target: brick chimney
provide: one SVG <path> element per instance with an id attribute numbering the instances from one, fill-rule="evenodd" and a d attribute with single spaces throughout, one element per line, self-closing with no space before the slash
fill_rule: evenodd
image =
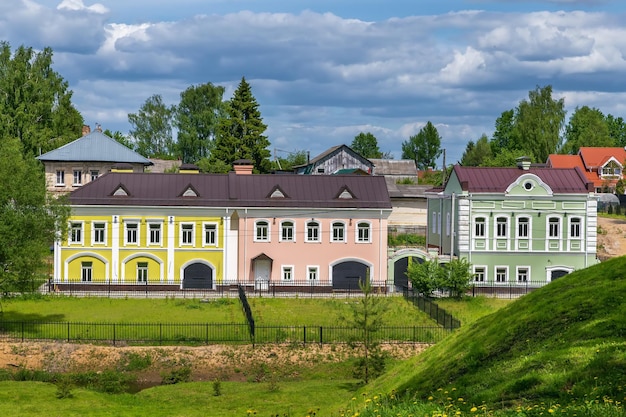
<path id="1" fill-rule="evenodd" d="M 233 162 L 233 167 L 236 174 L 241 175 L 248 175 L 252 174 L 253 168 L 253 164 L 251 160 L 244 159 L 240 159 Z"/>
<path id="2" fill-rule="evenodd" d="M 82 136 L 85 136 L 91 133 L 91 130 L 89 125 L 83 125 L 82 128 Z"/>

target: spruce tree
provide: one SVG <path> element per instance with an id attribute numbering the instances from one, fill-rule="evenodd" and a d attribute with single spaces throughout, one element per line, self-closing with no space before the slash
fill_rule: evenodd
<path id="1" fill-rule="evenodd" d="M 215 144 L 209 160 L 210 171 L 217 172 L 232 169 L 233 162 L 239 159 L 250 159 L 254 165 L 254 171 L 258 173 L 266 173 L 270 171 L 271 167 L 269 158 L 271 154 L 269 148 L 270 142 L 264 134 L 267 127 L 263 122 L 259 109 L 259 105 L 252 93 L 250 84 L 243 77 L 231 100 L 226 105 L 226 115 L 221 119 L 217 130 Z"/>

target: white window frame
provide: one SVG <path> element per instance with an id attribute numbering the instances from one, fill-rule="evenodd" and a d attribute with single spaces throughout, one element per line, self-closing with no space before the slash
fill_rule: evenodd
<path id="1" fill-rule="evenodd" d="M 547 227 L 546 234 L 547 238 L 551 240 L 557 240 L 561 238 L 561 232 L 562 228 L 561 223 L 561 217 L 551 216 L 547 218 L 546 227 Z M 553 225 L 556 225 L 556 234 L 553 234 Z"/>
<path id="2" fill-rule="evenodd" d="M 136 281 L 139 283 L 147 283 L 149 278 L 149 263 L 147 262 L 137 262 L 136 271 Z"/>
<path id="3" fill-rule="evenodd" d="M 487 220 L 485 216 L 479 216 L 474 219 L 474 226 L 473 231 L 475 239 L 476 238 L 486 238 L 487 236 L 486 232 L 487 230 Z M 480 232 L 482 233 L 477 233 Z"/>
<path id="4" fill-rule="evenodd" d="M 218 224 L 215 222 L 204 222 L 203 225 L 203 237 L 202 235 L 203 246 L 218 246 Z"/>
<path id="5" fill-rule="evenodd" d="M 90 181 L 92 181 L 96 180 L 99 176 L 99 170 L 90 170 L 90 174 L 89 172 L 90 177 Z"/>
<path id="6" fill-rule="evenodd" d="M 509 282 L 509 266 L 497 265 L 494 268 L 494 283 L 497 284 L 504 284 Z M 504 271 L 504 280 L 499 280 L 499 273 L 501 270 Z"/>
<path id="7" fill-rule="evenodd" d="M 92 221 L 91 227 L 92 229 L 92 245 L 102 245 L 106 244 L 107 240 L 107 223 L 104 221 Z M 96 228 L 97 225 L 102 225 L 102 228 Z M 101 239 L 96 239 L 100 235 Z"/>
<path id="8" fill-rule="evenodd" d="M 358 221 L 356 225 L 355 240 L 356 243 L 371 243 L 372 239 L 372 229 L 371 222 L 362 220 Z M 362 236 L 362 232 L 366 233 L 366 236 Z M 367 227 L 362 227 L 363 225 L 367 225 Z"/>
<path id="9" fill-rule="evenodd" d="M 319 265 L 307 265 L 307 281 L 310 282 L 319 282 L 320 280 L 320 274 L 319 276 L 320 270 Z"/>
<path id="10" fill-rule="evenodd" d="M 569 239 L 574 240 L 578 240 L 582 239 L 582 233 L 583 223 L 582 218 L 578 217 L 570 217 L 569 222 Z M 577 224 L 577 232 L 576 234 L 572 233 L 574 225 L 575 224 Z"/>
<path id="11" fill-rule="evenodd" d="M 331 243 L 343 243 L 347 242 L 346 236 L 347 230 L 346 224 L 344 221 L 334 220 L 331 224 L 331 234 L 330 239 Z M 335 232 L 340 230 L 340 236 L 336 236 Z"/>
<path id="12" fill-rule="evenodd" d="M 450 236 L 451 230 L 451 213 L 447 212 L 446 215 L 446 236 Z"/>
<path id="13" fill-rule="evenodd" d="M 531 281 L 530 276 L 531 278 L 531 267 L 529 266 L 517 266 L 516 269 L 516 282 L 519 284 L 526 284 L 530 282 Z M 520 280 L 520 273 L 525 270 L 526 274 L 525 280 Z"/>
<path id="14" fill-rule="evenodd" d="M 127 246 L 131 245 L 138 246 L 140 241 L 140 220 L 124 220 L 124 245 Z M 130 230 L 134 229 L 136 232 L 135 238 L 136 240 L 135 242 L 129 241 L 128 236 L 129 238 L 129 228 Z M 136 227 L 128 228 L 132 225 Z"/>
<path id="15" fill-rule="evenodd" d="M 195 246 L 195 223 L 191 222 L 180 222 L 179 240 L 179 244 L 182 248 L 182 246 Z"/>
<path id="16" fill-rule="evenodd" d="M 306 222 L 306 227 L 305 242 L 310 243 L 317 243 L 321 242 L 321 237 L 322 233 L 321 222 L 314 220 L 310 220 Z M 313 234 L 308 232 L 312 231 L 311 232 L 315 231 L 314 239 L 311 238 Z"/>
<path id="17" fill-rule="evenodd" d="M 294 266 L 292 265 L 283 265 L 281 268 L 281 281 L 290 282 L 294 282 L 295 270 Z"/>
<path id="18" fill-rule="evenodd" d="M 63 170 L 56 170 L 56 174 L 55 185 L 58 186 L 65 186 L 65 171 Z"/>
<path id="19" fill-rule="evenodd" d="M 69 232 L 68 236 L 69 244 L 75 244 L 82 245 L 84 240 L 84 221 L 71 221 L 70 224 Z M 77 231 L 77 234 L 74 232 Z"/>
<path id="20" fill-rule="evenodd" d="M 147 246 L 162 246 L 163 242 L 163 230 L 164 230 L 162 221 L 148 221 L 147 226 Z M 152 233 L 153 231 L 153 226 L 158 226 L 158 235 L 159 239 L 157 241 L 153 241 L 153 237 Z"/>
<path id="21" fill-rule="evenodd" d="M 436 230 L 437 220 L 437 212 L 434 212 L 433 210 L 432 217 L 432 223 L 431 230 L 433 234 L 435 234 L 437 229 Z"/>
<path id="22" fill-rule="evenodd" d="M 519 216 L 516 220 L 516 238 L 519 239 L 527 240 L 531 239 L 531 236 L 530 236 L 532 228 L 531 224 L 532 220 L 529 216 Z M 526 220 L 525 227 L 525 229 L 526 235 L 524 236 L 520 234 L 520 225 L 522 224 L 521 220 Z"/>
<path id="23" fill-rule="evenodd" d="M 495 239 L 504 239 L 508 238 L 509 232 L 509 219 L 508 217 L 500 215 L 496 217 L 494 226 L 495 228 L 494 233 Z M 502 218 L 505 222 L 501 222 Z"/>
<path id="24" fill-rule="evenodd" d="M 280 221 L 280 232 L 279 241 L 284 242 L 296 242 L 296 222 L 290 219 Z M 290 236 L 285 237 L 285 232 L 291 228 Z M 286 224 L 290 224 L 287 227 Z"/>
<path id="25" fill-rule="evenodd" d="M 81 282 L 92 282 L 93 278 L 93 262 L 89 261 L 83 261 L 85 262 L 81 262 Z"/>
<path id="26" fill-rule="evenodd" d="M 74 169 L 73 172 L 73 181 L 72 185 L 75 186 L 81 186 L 82 184 L 82 170 L 78 169 Z"/>
<path id="27" fill-rule="evenodd" d="M 254 242 L 268 242 L 272 240 L 270 240 L 271 232 L 271 222 L 265 219 L 260 219 L 255 221 L 254 226 Z M 265 230 L 265 234 L 261 233 L 264 228 Z"/>
<path id="28" fill-rule="evenodd" d="M 441 212 L 438 212 L 437 215 L 437 234 L 441 235 L 441 223 L 442 219 Z"/>
<path id="29" fill-rule="evenodd" d="M 487 282 L 488 280 L 488 276 L 487 278 L 488 272 L 488 267 L 484 265 L 474 265 L 473 268 L 473 282 Z M 477 274 L 478 275 L 479 274 L 479 270 L 482 270 L 482 280 L 478 280 Z"/>

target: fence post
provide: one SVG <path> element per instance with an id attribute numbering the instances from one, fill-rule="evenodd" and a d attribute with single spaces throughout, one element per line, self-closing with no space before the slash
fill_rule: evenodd
<path id="1" fill-rule="evenodd" d="M 115 347 L 116 343 L 116 325 L 117 324 L 113 323 L 113 344 Z"/>
<path id="2" fill-rule="evenodd" d="M 24 342 L 25 334 L 25 323 L 23 320 L 21 323 L 21 341 Z"/>
<path id="3" fill-rule="evenodd" d="M 208 345 L 209 333 L 209 325 L 210 324 L 206 323 L 205 324 L 206 333 L 205 344 Z"/>
<path id="4" fill-rule="evenodd" d="M 162 323 L 159 323 L 159 345 L 162 345 Z"/>
<path id="5" fill-rule="evenodd" d="M 323 328 L 321 325 L 319 328 L 319 339 L 320 347 L 322 347 L 323 343 Z"/>
<path id="6" fill-rule="evenodd" d="M 70 322 L 68 322 L 67 325 L 67 340 L 69 344 L 70 341 Z"/>
<path id="7" fill-rule="evenodd" d="M 306 326 L 307 325 L 303 326 L 303 346 L 306 346 Z"/>

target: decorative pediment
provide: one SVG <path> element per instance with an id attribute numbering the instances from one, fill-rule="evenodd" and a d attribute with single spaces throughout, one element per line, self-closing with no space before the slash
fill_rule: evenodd
<path id="1" fill-rule="evenodd" d="M 266 198 L 273 198 L 271 199 L 278 198 L 288 198 L 287 194 L 279 187 L 281 186 L 276 185 L 268 195 Z"/>
<path id="2" fill-rule="evenodd" d="M 179 194 L 179 197 L 190 198 L 200 197 L 199 196 L 199 194 L 195 188 L 190 184 L 188 184 L 184 190 Z"/>
<path id="3" fill-rule="evenodd" d="M 505 192 L 505 195 L 514 195 L 518 196 L 522 195 L 531 196 L 529 195 L 538 196 L 553 196 L 553 191 L 549 185 L 544 182 L 541 178 L 534 174 L 527 174 L 521 175 L 512 183 L 508 186 Z"/>
<path id="4" fill-rule="evenodd" d="M 110 195 L 110 196 L 117 197 L 126 197 L 130 196 L 130 192 L 128 190 L 124 185 L 120 183 L 114 190 Z"/>
<path id="5" fill-rule="evenodd" d="M 344 185 L 340 190 L 336 196 L 335 198 L 338 199 L 354 199 L 356 198 L 353 192 L 348 187 Z"/>

